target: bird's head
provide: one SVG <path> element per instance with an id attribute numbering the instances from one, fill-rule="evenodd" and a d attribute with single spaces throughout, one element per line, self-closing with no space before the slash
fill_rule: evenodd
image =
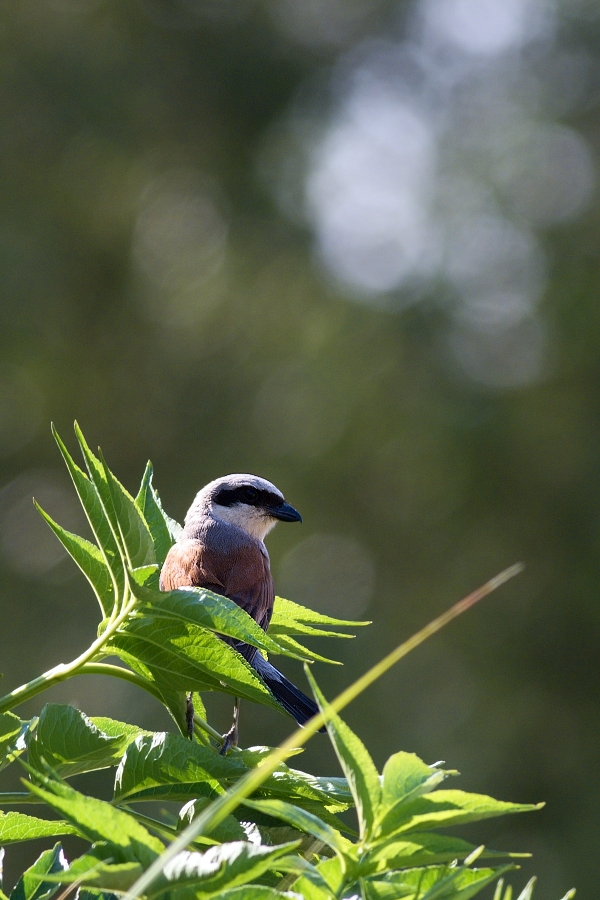
<path id="1" fill-rule="evenodd" d="M 251 474 L 233 474 L 216 479 L 205 486 L 197 495 L 186 517 L 186 526 L 201 515 L 207 515 L 214 519 L 237 526 L 256 539 L 262 541 L 278 521 L 293 522 L 303 520 L 295 508 L 285 501 L 283 494 L 270 481 Z"/>

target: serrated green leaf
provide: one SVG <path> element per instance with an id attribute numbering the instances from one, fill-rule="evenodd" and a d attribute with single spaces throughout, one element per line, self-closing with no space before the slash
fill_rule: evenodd
<path id="1" fill-rule="evenodd" d="M 323 805 L 329 810 L 340 812 L 349 808 L 353 803 L 353 796 L 346 779 L 340 778 L 320 778 L 296 769 L 289 768 L 286 764 L 282 764 L 263 784 L 260 790 L 280 798 L 296 802 L 304 799 L 314 801 Z"/>
<path id="2" fill-rule="evenodd" d="M 99 841 L 110 843 L 111 853 L 115 862 L 140 862 L 144 867 L 151 864 L 158 854 L 164 850 L 164 845 L 129 814 L 114 808 L 110 804 L 90 796 L 83 795 L 65 783 L 40 776 L 40 781 L 44 784 L 44 788 L 34 783 L 28 783 L 29 790 L 41 799 L 76 826 L 80 833 L 93 844 Z"/>
<path id="3" fill-rule="evenodd" d="M 259 877 L 276 863 L 277 859 L 286 855 L 297 846 L 297 843 L 289 843 L 273 847 L 266 847 L 242 841 L 238 841 L 220 845 L 210 848 L 204 853 L 183 851 L 166 864 L 162 875 L 149 890 L 148 895 L 150 897 L 185 886 L 193 886 L 196 895 L 200 897 L 236 887 Z"/>
<path id="4" fill-rule="evenodd" d="M 513 867 L 507 866 L 497 869 L 474 869 L 463 867 L 431 866 L 424 868 L 417 868 L 400 872 L 391 872 L 381 876 L 361 879 L 362 895 L 369 900 L 396 900 L 401 897 L 405 900 L 468 900 L 498 878 L 500 874 Z"/>
<path id="5" fill-rule="evenodd" d="M 341 662 L 321 655 L 309 649 L 288 635 L 278 634 L 276 638 L 272 636 L 272 641 L 279 648 L 271 652 L 302 660 L 328 663 L 326 664 L 342 665 Z"/>
<path id="6" fill-rule="evenodd" d="M 60 880 L 56 876 L 51 880 L 57 880 L 61 885 L 79 883 L 91 888 L 112 892 L 112 891 L 123 892 L 133 885 L 142 872 L 141 863 L 132 861 L 121 863 L 113 863 L 110 856 L 111 850 L 110 846 L 98 842 L 86 853 L 73 861 L 66 871 L 60 874 Z M 90 899 L 99 900 L 98 894 L 94 892 Z"/>
<path id="7" fill-rule="evenodd" d="M 114 766 L 120 759 L 128 742 L 124 736 L 110 736 L 103 732 L 80 711 L 69 705 L 47 704 L 42 710 L 36 730 L 28 744 L 29 763 L 38 770 L 43 771 L 42 759 L 60 775 L 64 777 Z"/>
<path id="8" fill-rule="evenodd" d="M 255 809 L 286 822 L 299 830 L 312 835 L 346 858 L 354 858 L 354 845 L 340 834 L 341 833 L 327 824 L 317 816 L 310 813 L 293 804 L 277 799 L 271 799 L 251 800 L 247 799 L 243 801 L 244 806 Z"/>
<path id="9" fill-rule="evenodd" d="M 213 895 L 213 900 L 283 900 L 303 900 L 302 896 L 292 891 L 286 891 L 282 892 L 270 887 L 258 885 L 246 885 L 238 887 Z"/>
<path id="10" fill-rule="evenodd" d="M 52 875 L 65 870 L 68 865 L 63 853 L 61 844 L 57 843 L 52 849 L 44 851 L 33 864 L 19 878 L 10 895 L 10 900 L 47 900 L 58 890 L 58 884 L 43 880 L 45 875 Z"/>
<path id="11" fill-rule="evenodd" d="M 443 781 L 448 774 L 454 774 L 437 768 L 428 766 L 414 754 L 401 751 L 390 757 L 384 766 L 382 780 L 382 803 L 379 816 L 380 820 L 385 818 L 387 831 L 390 823 L 401 817 L 404 805 L 417 797 L 431 792 Z"/>
<path id="12" fill-rule="evenodd" d="M 170 548 L 180 535 L 182 531 L 181 526 L 168 516 L 163 509 L 160 499 L 152 483 L 153 475 L 153 465 L 148 461 L 142 480 L 139 491 L 135 499 L 135 503 L 147 524 L 152 538 L 157 563 L 162 566 Z"/>
<path id="13" fill-rule="evenodd" d="M 99 716 L 89 717 L 90 722 L 103 732 L 110 737 L 122 737 L 128 745 L 135 737 L 141 734 L 149 734 L 153 733 L 137 726 L 126 723 L 106 717 Z"/>
<path id="14" fill-rule="evenodd" d="M 187 800 L 199 796 L 213 796 L 223 792 L 222 783 L 229 785 L 248 771 L 245 765 L 234 757 L 224 757 L 207 747 L 188 740 L 180 736 L 162 732 L 138 736 L 129 746 L 116 773 L 115 784 L 115 801 L 122 803 L 140 799 Z"/>
<path id="15" fill-rule="evenodd" d="M 414 754 L 401 751 L 390 757 L 383 768 L 382 797 L 382 809 L 387 810 L 394 806 L 400 801 L 416 796 L 415 790 L 421 794 L 430 792 L 445 776 L 445 772 L 436 767 L 428 766 Z M 436 780 L 432 785 L 432 775 Z"/>
<path id="16" fill-rule="evenodd" d="M 444 827 L 506 815 L 540 809 L 545 804 L 522 804 L 499 801 L 488 796 L 455 790 L 438 790 L 424 796 L 419 797 L 393 810 L 382 820 L 381 829 L 383 834 L 394 832 L 400 834 L 409 831 L 420 831 L 438 827 Z"/>
<path id="17" fill-rule="evenodd" d="M 334 713 L 325 699 L 309 669 L 305 666 L 307 676 L 320 709 L 328 717 L 326 722 L 328 733 L 353 795 L 359 821 L 359 830 L 361 838 L 370 836 L 375 825 L 381 802 L 381 786 L 378 772 L 365 746 L 340 717 Z"/>
<path id="18" fill-rule="evenodd" d="M 305 624 L 323 624 L 337 626 L 359 627 L 371 624 L 370 621 L 343 620 L 322 614 L 289 600 L 276 596 L 271 624 L 275 623 L 280 628 L 284 628 L 288 625 L 300 623 Z M 283 631 L 280 633 L 291 633 Z"/>
<path id="19" fill-rule="evenodd" d="M 361 869 L 362 874 L 432 865 L 447 862 L 457 859 L 464 859 L 476 849 L 474 845 L 459 838 L 427 832 L 423 833 L 411 832 L 402 837 L 376 843 L 370 851 L 362 858 Z M 482 858 L 505 858 L 512 854 L 490 850 L 486 848 L 482 854 Z"/>
<path id="20" fill-rule="evenodd" d="M 53 532 L 83 573 L 89 582 L 97 598 L 104 616 L 109 617 L 115 601 L 115 590 L 112 576 L 103 554 L 96 545 L 79 536 L 64 529 L 53 520 L 39 505 L 35 503 L 37 510 L 47 523 Z"/>
<path id="21" fill-rule="evenodd" d="M 0 844 L 5 845 L 45 837 L 53 837 L 70 834 L 79 835 L 78 829 L 68 822 L 57 820 L 48 820 L 16 812 L 0 812 Z"/>
<path id="22" fill-rule="evenodd" d="M 113 474 L 103 459 L 103 467 L 121 540 L 131 570 L 156 564 L 156 559 L 153 540 L 148 526 L 133 498 Z"/>
<path id="23" fill-rule="evenodd" d="M 26 749 L 26 742 L 27 736 L 32 727 L 32 722 L 22 720 L 11 712 L 0 713 L 0 770 L 6 767 Z"/>
<path id="24" fill-rule="evenodd" d="M 121 648 L 148 668 L 157 682 L 172 690 L 224 690 L 238 697 L 244 697 L 281 711 L 281 707 L 254 671 L 241 655 L 215 635 L 201 628 L 182 621 L 149 615 L 129 620 L 112 638 L 108 647 Z"/>
<path id="25" fill-rule="evenodd" d="M 248 836 L 246 831 L 237 819 L 232 815 L 228 815 L 217 826 L 206 833 L 206 836 L 220 843 L 242 840 L 247 840 Z M 180 810 L 177 823 L 177 830 L 180 831 L 186 827 L 208 806 L 211 801 L 208 797 L 200 797 L 186 803 Z"/>
<path id="26" fill-rule="evenodd" d="M 99 548 L 106 564 L 112 575 L 117 596 L 121 596 L 124 590 L 125 576 L 120 552 L 107 514 L 100 495 L 97 490 L 95 485 L 74 462 L 61 438 L 53 426 L 53 434 L 67 467 Z"/>
<path id="27" fill-rule="evenodd" d="M 294 651 L 288 652 L 283 649 L 240 607 L 230 599 L 202 588 L 192 588 L 180 589 L 167 592 L 153 591 L 137 585 L 132 585 L 132 590 L 137 599 L 146 604 L 152 613 L 159 616 L 185 622 L 250 644 L 269 653 L 282 653 L 303 660 L 308 658 L 306 654 L 300 655 Z"/>

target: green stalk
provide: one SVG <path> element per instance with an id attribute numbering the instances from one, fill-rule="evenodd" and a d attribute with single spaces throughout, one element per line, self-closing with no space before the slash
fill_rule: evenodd
<path id="1" fill-rule="evenodd" d="M 115 619 L 111 621 L 105 630 L 90 646 L 87 650 L 70 663 L 66 664 L 61 663 L 29 682 L 17 688 L 0 699 L 0 713 L 11 709 L 28 700 L 52 686 L 73 676 L 101 652 L 108 641 L 133 610 L 137 602 L 134 598 L 126 602 L 130 590 L 126 587 L 126 595 L 124 599 L 122 612 Z"/>
<path id="2" fill-rule="evenodd" d="M 299 728 L 263 761 L 237 782 L 235 786 L 210 804 L 149 867 L 124 896 L 122 900 L 136 900 L 162 873 L 166 864 L 204 832 L 214 828 L 246 798 L 256 790 L 294 750 L 307 742 L 327 721 L 327 715 L 318 712 L 303 728 Z M 384 658 L 334 699 L 330 704 L 331 712 L 339 712 L 401 659 L 439 630 L 524 569 L 523 564 L 518 563 L 505 570 L 431 622 Z"/>
<path id="3" fill-rule="evenodd" d="M 0 806 L 26 803 L 29 804 L 45 804 L 45 801 L 35 797 L 30 792 L 7 792 L 3 793 L 0 793 Z"/>

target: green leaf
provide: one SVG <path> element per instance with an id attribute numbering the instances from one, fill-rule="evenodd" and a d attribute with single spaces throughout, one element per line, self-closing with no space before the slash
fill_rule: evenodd
<path id="1" fill-rule="evenodd" d="M 413 753 L 399 752 L 390 757 L 383 768 L 382 799 L 382 806 L 386 811 L 401 801 L 405 800 L 430 791 L 439 784 L 447 774 L 442 770 L 436 767 L 428 766 Z"/>
<path id="2" fill-rule="evenodd" d="M 282 900 L 303 900 L 301 895 L 291 891 L 280 892 L 273 888 L 265 886 L 255 885 L 245 885 L 227 890 L 222 893 L 213 895 L 213 900 Z"/>
<path id="3" fill-rule="evenodd" d="M 44 851 L 32 865 L 20 877 L 10 895 L 10 900 L 47 900 L 58 890 L 58 884 L 44 881 L 44 875 L 51 875 L 65 870 L 68 865 L 63 853 L 61 844 L 57 843 L 52 849 Z"/>
<path id="4" fill-rule="evenodd" d="M 143 799 L 186 800 L 199 796 L 214 796 L 224 791 L 221 782 L 229 785 L 248 771 L 244 763 L 234 757 L 224 757 L 209 748 L 176 735 L 165 733 L 155 733 L 151 735 L 140 735 L 129 746 L 116 773 L 115 784 L 115 801 L 120 803 Z"/>
<path id="5" fill-rule="evenodd" d="M 104 461 L 102 461 L 107 485 L 109 489 L 121 541 L 129 564 L 129 568 L 133 569 L 156 564 L 156 559 L 153 540 L 148 526 L 133 498 L 113 474 Z"/>
<path id="6" fill-rule="evenodd" d="M 305 666 L 307 676 L 320 709 L 327 717 L 327 730 L 353 795 L 359 820 L 359 830 L 361 838 L 370 836 L 375 824 L 381 802 L 381 786 L 378 772 L 366 748 L 362 742 L 331 708 L 325 699 L 309 669 Z"/>
<path id="7" fill-rule="evenodd" d="M 139 862 L 145 867 L 150 865 L 153 861 L 164 849 L 162 842 L 152 835 L 130 815 L 113 807 L 108 803 L 80 793 L 68 785 L 40 775 L 39 780 L 44 784 L 44 788 L 34 783 L 28 784 L 30 791 L 76 826 L 80 833 L 92 843 L 100 841 L 110 843 L 114 862 Z"/>
<path id="8" fill-rule="evenodd" d="M 276 799 L 251 800 L 247 799 L 243 801 L 244 806 L 259 810 L 275 818 L 281 819 L 299 830 L 312 835 L 344 857 L 354 857 L 354 845 L 340 834 L 340 832 L 328 825 L 318 817 L 292 804 Z"/>
<path id="9" fill-rule="evenodd" d="M 392 810 L 383 820 L 381 826 L 382 833 L 401 833 L 417 830 L 426 830 L 437 827 L 445 827 L 516 813 L 531 811 L 542 808 L 544 804 L 522 804 L 499 801 L 488 796 L 455 790 L 438 790 L 430 794 L 419 797 Z"/>
<path id="10" fill-rule="evenodd" d="M 0 844 L 5 845 L 45 837 L 52 837 L 70 834 L 79 835 L 78 829 L 70 823 L 58 820 L 47 820 L 16 812 L 0 812 Z"/>
<path id="11" fill-rule="evenodd" d="M 0 770 L 6 767 L 26 749 L 26 738 L 36 720 L 25 722 L 11 712 L 0 713 Z"/>
<path id="12" fill-rule="evenodd" d="M 95 485 L 74 462 L 61 438 L 53 426 L 53 434 L 66 464 L 98 545 L 113 578 L 116 595 L 121 596 L 123 592 L 125 576 L 119 548 L 117 543 L 106 511 L 99 493 Z"/>
<path id="13" fill-rule="evenodd" d="M 153 733 L 136 726 L 106 717 L 89 717 L 89 721 L 104 733 L 110 737 L 121 737 L 125 740 L 127 745 L 136 737 L 141 734 L 149 734 Z"/>
<path id="14" fill-rule="evenodd" d="M 329 810 L 340 812 L 349 808 L 353 803 L 352 793 L 345 778 L 320 778 L 296 769 L 289 768 L 286 764 L 281 764 L 278 768 L 263 784 L 260 790 L 296 803 L 302 799 L 311 800 L 324 805 Z"/>
<path id="15" fill-rule="evenodd" d="M 90 888 L 112 891 L 124 892 L 133 885 L 142 872 L 141 863 L 132 861 L 121 863 L 111 862 L 111 846 L 103 843 L 97 843 L 86 853 L 73 861 L 67 870 L 56 880 L 63 884 L 81 883 Z M 97 893 L 90 894 L 90 900 L 99 900 Z"/>
<path id="16" fill-rule="evenodd" d="M 215 827 L 206 833 L 206 835 L 218 842 L 222 843 L 240 840 L 247 840 L 248 836 L 247 832 L 233 815 L 228 815 Z M 178 817 L 177 830 L 180 831 L 189 825 L 211 802 L 209 798 L 205 797 L 200 797 L 186 803 L 181 809 Z"/>
<path id="17" fill-rule="evenodd" d="M 322 662 L 329 664 L 342 665 L 341 662 L 321 655 L 310 650 L 288 635 L 278 634 L 276 638 L 272 637 L 272 642 L 276 645 L 278 649 L 271 652 L 302 660 Z"/>
<path id="18" fill-rule="evenodd" d="M 96 545 L 77 535 L 67 531 L 59 525 L 34 501 L 36 508 L 41 515 L 88 580 L 99 602 L 104 618 L 109 616 L 115 601 L 115 591 L 112 577 L 103 555 Z"/>
<path id="19" fill-rule="evenodd" d="M 362 894 L 368 900 L 396 900 L 400 898 L 407 900 L 459 900 L 468 900 L 499 877 L 499 875 L 513 867 L 507 866 L 496 869 L 473 869 L 465 867 L 433 866 L 425 868 L 417 868 L 400 872 L 391 872 L 383 876 L 361 879 Z"/>
<path id="20" fill-rule="evenodd" d="M 205 853 L 184 851 L 175 856 L 164 868 L 162 877 L 156 880 L 148 893 L 150 897 L 185 886 L 193 886 L 197 896 L 201 897 L 241 885 L 259 877 L 276 863 L 277 859 L 286 855 L 297 846 L 297 842 L 271 847 L 240 841 L 220 845 L 210 848 Z"/>
<path id="21" fill-rule="evenodd" d="M 289 629 L 304 625 L 324 625 L 359 627 L 372 623 L 368 621 L 358 621 L 337 619 L 317 612 L 294 602 L 276 596 L 270 628 L 275 626 L 276 632 L 284 634 L 307 633 L 303 631 L 297 632 Z M 332 636 L 347 637 L 346 633 L 327 632 Z M 314 629 L 315 633 L 322 632 L 318 629 Z"/>
<path id="22" fill-rule="evenodd" d="M 140 661 L 152 674 L 159 685 L 163 684 L 170 690 L 224 690 L 236 696 L 243 697 L 281 711 L 281 707 L 254 671 L 241 655 L 215 635 L 201 628 L 182 621 L 150 615 L 130 619 L 114 636 L 107 646 L 123 650 Z"/>
<path id="23" fill-rule="evenodd" d="M 69 705 L 47 704 L 42 710 L 36 730 L 28 746 L 30 765 L 39 770 L 43 770 L 42 759 L 61 776 L 70 776 L 109 767 L 118 763 L 129 741 L 125 735 L 110 736 L 104 732 L 80 711 Z"/>
<path id="24" fill-rule="evenodd" d="M 202 588 L 189 588 L 163 592 L 149 590 L 134 584 L 132 590 L 137 599 L 147 604 L 152 613 L 159 616 L 189 623 L 196 626 L 249 643 L 268 653 L 284 653 L 304 661 L 308 656 L 292 651 L 288 653 L 280 647 L 278 642 L 273 641 L 259 625 L 240 607 L 230 599 Z"/>
<path id="25" fill-rule="evenodd" d="M 139 491 L 135 499 L 135 504 L 140 511 L 149 529 L 152 538 L 157 564 L 162 565 L 171 546 L 181 535 L 182 530 L 181 526 L 167 515 L 164 511 L 159 497 L 152 483 L 153 475 L 152 463 L 148 462 L 144 473 Z"/>
<path id="26" fill-rule="evenodd" d="M 385 818 L 387 823 L 394 821 L 402 814 L 402 807 L 409 801 L 434 790 L 445 778 L 449 774 L 455 773 L 428 766 L 413 753 L 399 752 L 389 758 L 383 769 L 382 802 L 379 819 Z"/>
<path id="27" fill-rule="evenodd" d="M 361 870 L 362 874 L 437 864 L 459 859 L 464 859 L 476 849 L 474 845 L 459 838 L 427 832 L 423 833 L 411 832 L 400 838 L 395 838 L 382 842 L 377 842 L 361 860 Z M 493 851 L 486 848 L 481 854 L 482 858 L 506 858 L 510 853 Z"/>

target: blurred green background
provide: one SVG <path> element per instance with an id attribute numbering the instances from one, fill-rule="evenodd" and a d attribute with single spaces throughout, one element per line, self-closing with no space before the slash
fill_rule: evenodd
<path id="1" fill-rule="evenodd" d="M 600 427 L 600 203 L 596 183 L 600 122 L 600 7 L 590 0 L 419 0 L 412 4 L 374 0 L 11 0 L 1 6 L 0 235 L 0 462 L 1 668 L 6 691 L 87 647 L 96 630 L 97 613 L 90 589 L 31 507 L 32 495 L 66 528 L 86 529 L 48 428 L 52 419 L 73 451 L 73 418 L 133 493 L 149 456 L 166 510 L 180 521 L 199 487 L 225 472 L 250 471 L 273 480 L 304 516 L 303 526 L 280 526 L 268 540 L 278 593 L 332 613 L 374 620 L 354 641 L 337 642 L 345 667 L 314 666 L 317 677 L 330 697 L 413 631 L 508 564 L 525 560 L 526 572 L 399 665 L 346 712 L 379 765 L 398 748 L 416 752 L 429 762 L 442 759 L 463 773 L 456 785 L 511 800 L 548 802 L 540 814 L 472 829 L 495 847 L 534 852 L 513 883 L 539 873 L 538 900 L 556 900 L 575 884 L 582 900 L 596 898 L 600 795 L 599 649 Z M 158 728 L 171 726 L 152 700 L 123 685 L 85 677 L 53 690 L 51 699 Z M 290 721 L 245 703 L 240 721 L 244 743 L 274 743 L 290 732 Z M 316 737 L 298 764 L 314 772 L 338 772 L 325 738 Z M 6 881 L 40 849 L 37 845 L 10 849 Z M 209 697 L 214 722 L 228 728 L 231 701 Z M 108 795 L 109 781 L 101 775 L 81 783 Z M 281 666 L 302 684 L 299 666 Z"/>

